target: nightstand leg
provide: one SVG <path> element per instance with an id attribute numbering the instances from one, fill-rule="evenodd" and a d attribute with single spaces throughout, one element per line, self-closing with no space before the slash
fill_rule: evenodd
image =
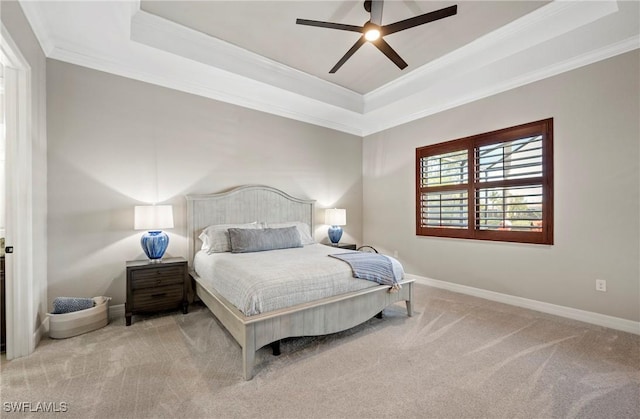
<path id="1" fill-rule="evenodd" d="M 183 314 L 187 314 L 188 312 L 188 302 L 183 302 L 182 309 Z"/>
<path id="2" fill-rule="evenodd" d="M 126 326 L 130 326 L 131 324 L 131 319 L 132 315 L 130 314 L 126 314 L 125 316 L 126 322 Z"/>

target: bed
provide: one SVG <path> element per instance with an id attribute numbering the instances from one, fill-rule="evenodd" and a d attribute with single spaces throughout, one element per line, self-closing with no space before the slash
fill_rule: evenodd
<path id="1" fill-rule="evenodd" d="M 206 259 L 201 250 L 203 243 L 199 237 L 204 229 L 213 225 L 243 225 L 254 223 L 270 226 L 276 226 L 283 222 L 307 224 L 312 235 L 314 224 L 314 201 L 295 198 L 275 188 L 258 185 L 247 185 L 220 193 L 187 196 L 187 221 L 190 273 L 193 279 L 195 294 L 210 310 L 242 348 L 243 378 L 249 381 L 253 375 L 255 352 L 262 347 L 289 337 L 324 335 L 346 330 L 364 322 L 381 312 L 386 306 L 405 300 L 408 316 L 412 315 L 411 301 L 413 280 L 399 279 L 400 289 L 390 293 L 390 286 L 352 278 L 350 282 L 360 284 L 354 289 L 343 289 L 339 294 L 320 297 L 279 308 L 261 307 L 255 314 L 245 307 L 239 308 L 223 295 L 203 269 L 202 260 Z M 338 249 L 319 244 L 308 244 L 305 251 L 321 254 L 338 253 Z M 284 255 L 288 252 L 297 252 L 303 249 L 283 249 L 254 253 L 263 259 L 273 252 Z M 216 256 L 219 261 L 242 254 Z M 297 253 L 292 253 L 291 260 L 295 260 Z M 196 261 L 199 267 L 200 273 L 195 269 Z M 345 264 L 336 260 L 333 264 Z M 322 260 L 334 259 L 327 257 Z M 272 272 L 265 268 L 265 272 Z"/>

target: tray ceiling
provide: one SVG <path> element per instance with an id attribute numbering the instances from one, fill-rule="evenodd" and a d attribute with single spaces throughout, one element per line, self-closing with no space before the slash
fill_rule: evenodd
<path id="1" fill-rule="evenodd" d="M 458 15 L 384 37 L 410 66 L 401 71 L 375 48 L 365 44 L 335 75 L 327 72 L 357 39 L 356 33 L 296 25 L 295 18 L 302 18 L 360 25 L 368 19 L 361 2 L 345 1 L 130 1 L 57 2 L 28 0 L 20 3 L 46 55 L 51 58 L 354 134 L 364 136 L 419 118 L 626 52 L 640 47 L 640 1 L 554 1 L 550 2 L 506 1 L 445 1 L 387 0 L 384 5 L 383 23 L 390 23 L 454 4 L 458 5 Z"/>
<path id="2" fill-rule="evenodd" d="M 405 70 L 401 70 L 368 42 L 336 74 L 328 74 L 330 70 L 359 37 L 358 33 L 295 25 L 296 18 L 300 18 L 356 25 L 363 25 L 369 18 L 369 13 L 364 10 L 363 1 L 168 1 L 141 1 L 142 10 L 228 42 L 255 53 L 361 94 L 367 93 L 481 37 L 548 3 L 539 1 L 461 1 L 392 1 L 386 0 L 383 9 L 383 25 L 458 4 L 458 12 L 455 16 L 389 35 L 385 39 L 409 65 Z"/>

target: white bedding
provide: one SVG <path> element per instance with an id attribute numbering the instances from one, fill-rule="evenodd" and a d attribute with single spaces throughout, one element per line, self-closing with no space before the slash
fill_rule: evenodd
<path id="1" fill-rule="evenodd" d="M 379 286 L 375 282 L 354 278 L 350 267 L 347 263 L 327 256 L 331 254 L 342 253 L 350 251 L 319 244 L 313 244 L 302 247 L 250 253 L 221 253 L 209 254 L 201 250 L 194 256 L 194 268 L 199 277 L 199 281 L 207 288 L 214 289 L 246 315 L 249 316 L 349 292 Z M 397 260 L 390 257 L 397 280 L 402 279 L 404 274 L 402 266 Z"/>

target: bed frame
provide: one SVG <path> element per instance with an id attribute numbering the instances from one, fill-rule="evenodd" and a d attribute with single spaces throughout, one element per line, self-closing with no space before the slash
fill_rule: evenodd
<path id="1" fill-rule="evenodd" d="M 314 201 L 295 198 L 277 189 L 268 186 L 250 185 L 236 188 L 222 193 L 186 196 L 190 274 L 194 280 L 196 294 L 241 346 L 243 359 L 243 375 L 245 380 L 251 380 L 256 351 L 264 346 L 288 337 L 325 335 L 349 329 L 368 320 L 390 305 L 405 300 L 408 316 L 412 315 L 411 305 L 413 280 L 401 280 L 402 289 L 395 293 L 390 293 L 387 284 L 370 288 L 253 316 L 246 316 L 218 293 L 203 284 L 191 265 L 195 254 L 202 247 L 197 235 L 208 225 L 259 222 L 273 223 L 277 222 L 300 221 L 308 224 L 314 233 Z"/>

